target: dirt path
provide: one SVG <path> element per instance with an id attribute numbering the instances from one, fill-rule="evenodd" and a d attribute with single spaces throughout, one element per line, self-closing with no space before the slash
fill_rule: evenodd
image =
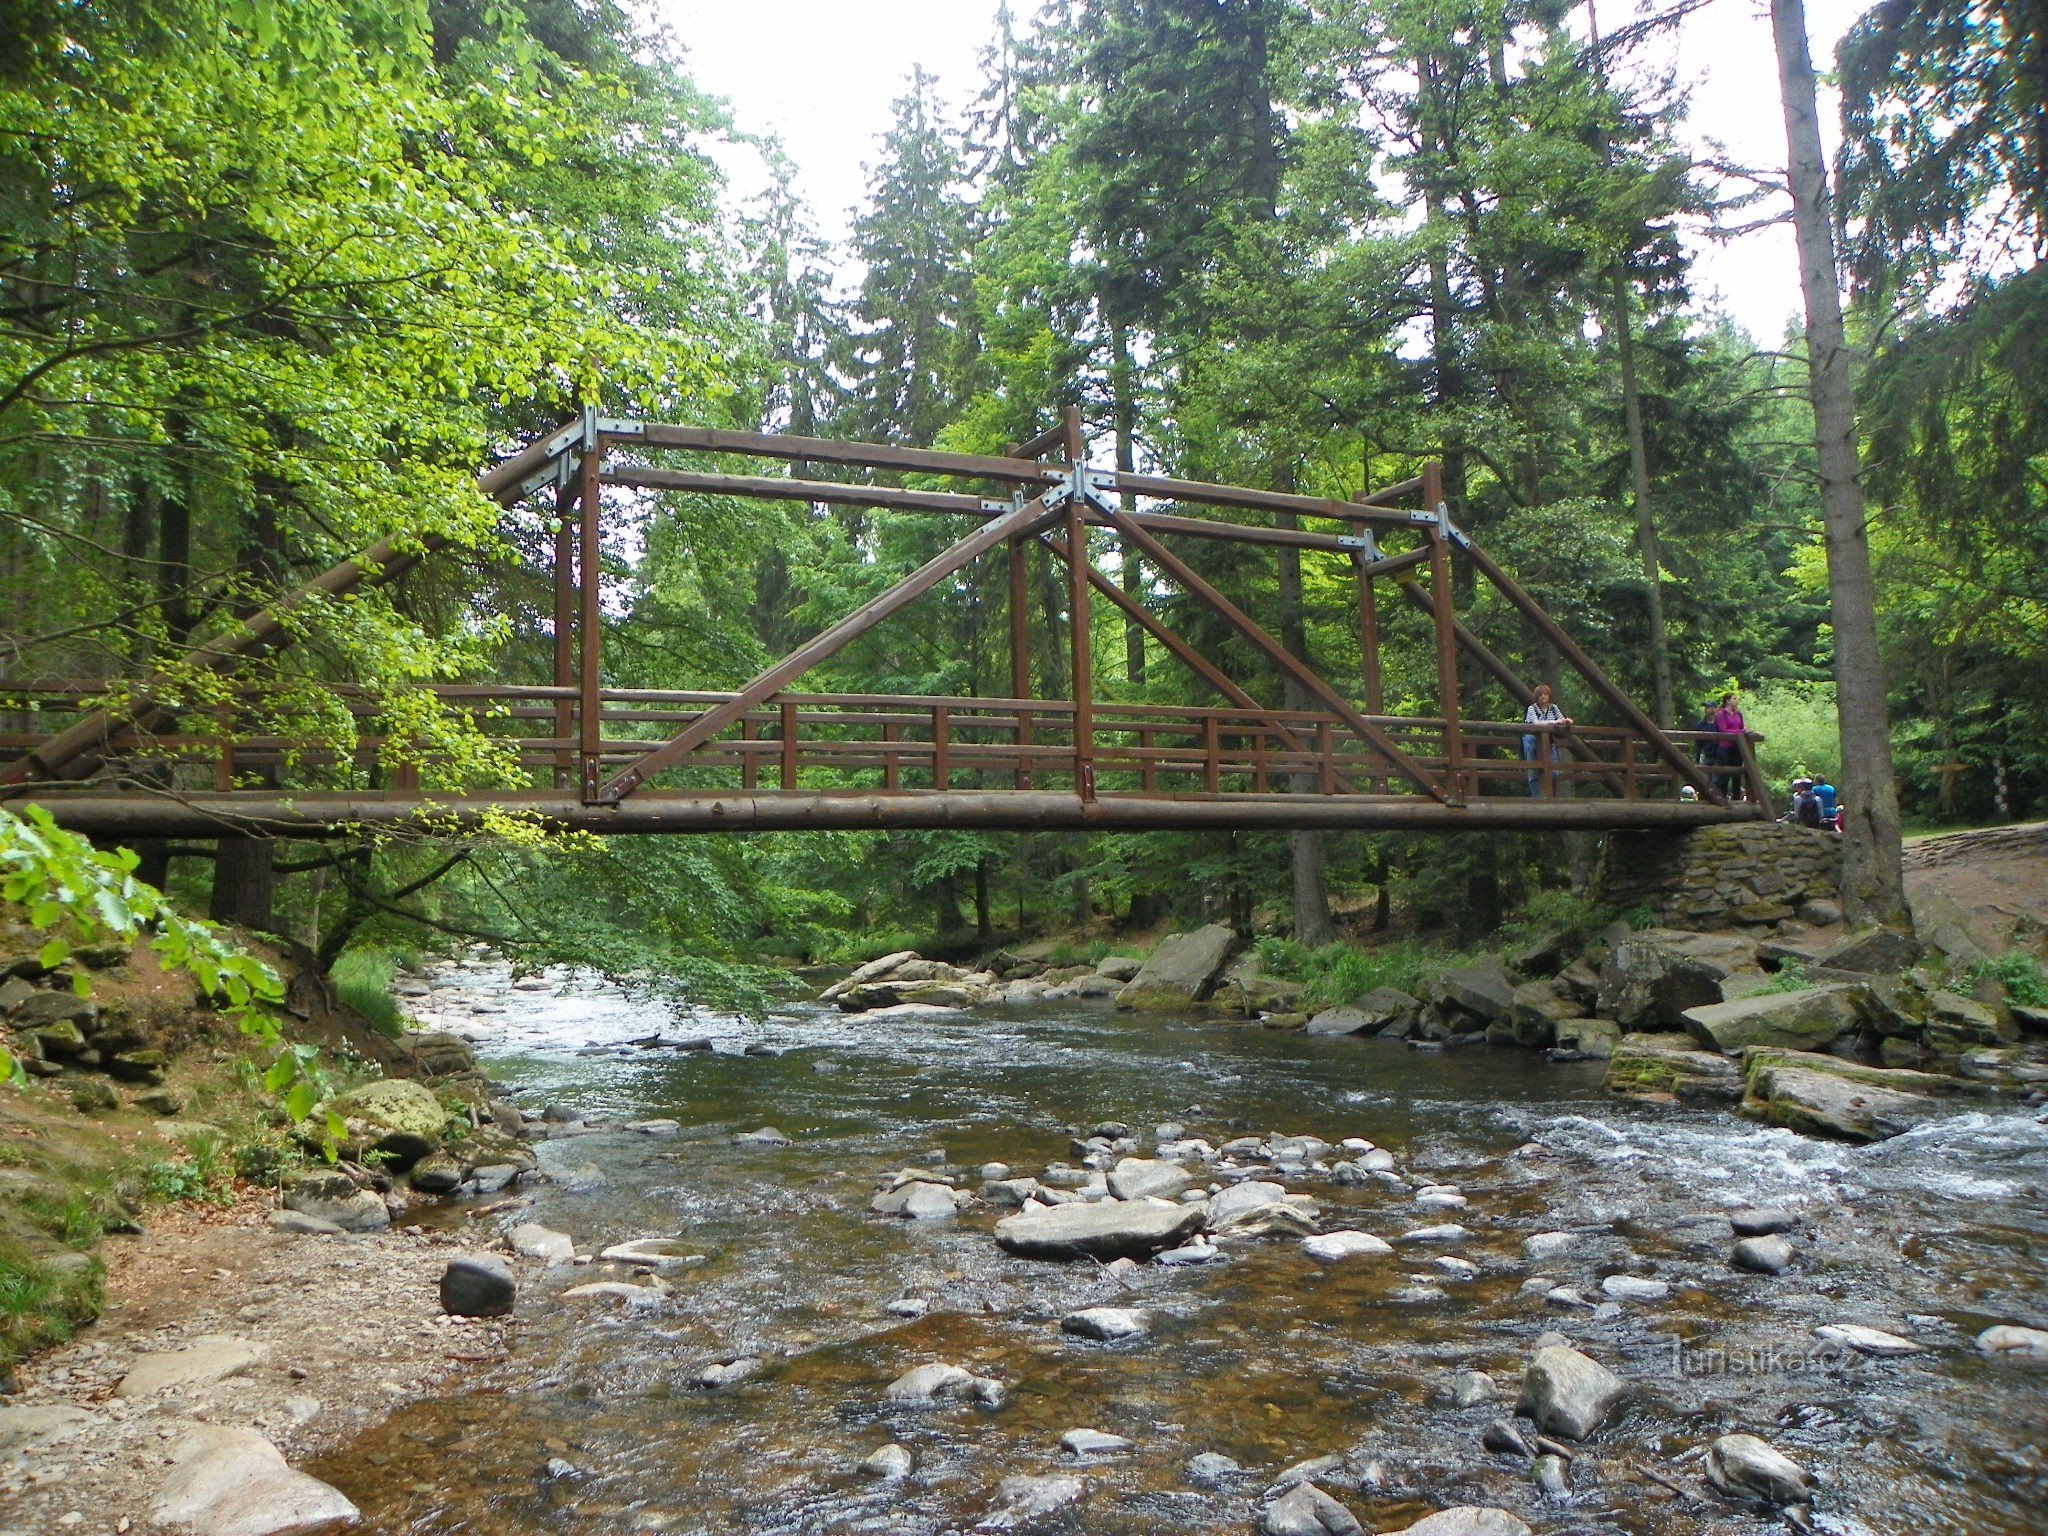
<path id="1" fill-rule="evenodd" d="M 515 1323 L 448 1319 L 439 1313 L 437 1281 L 458 1238 L 413 1230 L 354 1237 L 295 1236 L 270 1229 L 266 1202 L 223 1212 L 184 1210 L 158 1215 L 145 1235 L 107 1240 L 101 1251 L 108 1264 L 106 1316 L 77 1341 L 25 1364 L 22 1394 L 7 1399 L 8 1408 L 77 1410 L 41 1416 L 62 1431 L 55 1442 L 8 1446 L 9 1430 L 0 1422 L 0 1536 L 148 1532 L 147 1517 L 171 1440 L 192 1421 L 253 1426 L 267 1434 L 293 1463 L 344 1444 L 402 1404 L 502 1356 Z M 140 1357 L 223 1336 L 252 1344 L 262 1357 L 246 1369 L 211 1384 L 174 1388 L 147 1398 L 117 1398 L 114 1390 Z"/>
<path id="2" fill-rule="evenodd" d="M 2012 943 L 2016 933 L 2048 931 L 2048 821 L 1925 837 L 1906 846 L 1904 861 L 1908 895 L 1936 889 L 1946 894 L 1960 906 L 1985 936 L 2002 947 Z"/>

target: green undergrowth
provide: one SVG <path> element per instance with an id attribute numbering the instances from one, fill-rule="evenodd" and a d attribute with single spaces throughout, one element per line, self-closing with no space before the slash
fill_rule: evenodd
<path id="1" fill-rule="evenodd" d="M 338 1000 L 387 1037 L 398 1038 L 404 1031 L 404 1017 L 390 989 L 406 958 L 386 948 L 366 947 L 347 951 L 336 960 L 329 974 Z"/>
<path id="2" fill-rule="evenodd" d="M 1969 974 L 1971 981 L 1993 980 L 2001 986 L 2009 1003 L 2025 1007 L 2048 1008 L 2048 971 L 2035 957 L 2018 950 L 2014 950 L 1973 966 Z"/>
<path id="3" fill-rule="evenodd" d="M 102 1306 L 102 1270 L 98 1262 L 73 1253 L 39 1254 L 8 1239 L 0 1238 L 0 1372 L 25 1355 L 68 1341 L 79 1328 L 97 1317 Z"/>
<path id="4" fill-rule="evenodd" d="M 1304 1008 L 1314 1010 L 1351 1000 L 1382 986 L 1391 987 L 1414 994 L 1433 977 L 1471 959 L 1470 955 L 1410 939 L 1364 949 L 1338 942 L 1312 949 L 1287 938 L 1268 936 L 1255 941 L 1254 949 L 1264 973 L 1305 984 Z"/>
<path id="5" fill-rule="evenodd" d="M 929 936 L 906 927 L 887 929 L 870 929 L 859 932 L 830 935 L 829 941 L 812 947 L 811 956 L 813 963 L 831 965 L 855 965 L 905 950 L 922 950 L 931 946 Z"/>
<path id="6" fill-rule="evenodd" d="M 1085 964 L 1092 966 L 1107 958 L 1120 952 L 1120 946 L 1111 938 L 1099 937 L 1082 942 L 1070 937 L 1061 937 L 1053 942 L 1045 957 L 1047 964 L 1055 969 Z"/>

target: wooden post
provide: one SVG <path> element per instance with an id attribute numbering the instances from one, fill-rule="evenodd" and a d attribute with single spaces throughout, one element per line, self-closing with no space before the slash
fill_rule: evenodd
<path id="1" fill-rule="evenodd" d="M 1214 711 L 1204 713 L 1202 731 L 1202 748 L 1204 759 L 1204 788 L 1207 793 L 1214 794 L 1220 792 L 1220 744 L 1217 718 Z"/>
<path id="2" fill-rule="evenodd" d="M 1361 553 L 1353 557 L 1357 591 L 1364 713 L 1375 717 L 1384 713 L 1383 682 L 1374 580 Z"/>
<path id="3" fill-rule="evenodd" d="M 750 717 L 741 722 L 742 770 L 741 776 L 743 792 L 751 794 L 758 788 L 758 768 L 756 754 L 746 746 L 758 739 L 758 727 Z"/>
<path id="4" fill-rule="evenodd" d="M 798 788 L 798 729 L 797 708 L 794 703 L 784 700 L 779 707 L 780 739 L 780 782 L 782 790 L 793 791 Z"/>
<path id="5" fill-rule="evenodd" d="M 1067 542 L 1077 557 L 1069 562 L 1069 603 L 1072 674 L 1074 774 L 1076 795 L 1087 802 L 1095 799 L 1093 752 L 1092 648 L 1088 576 L 1086 506 L 1083 496 L 1072 494 L 1067 505 Z M 1085 456 L 1079 409 L 1069 406 L 1065 418 L 1066 459 L 1070 469 L 1081 470 Z"/>
<path id="6" fill-rule="evenodd" d="M 950 707 L 944 704 L 934 704 L 932 715 L 933 759 L 933 789 L 943 791 L 949 788 L 951 747 L 950 738 Z"/>
<path id="7" fill-rule="evenodd" d="M 895 745 L 901 741 L 901 727 L 893 722 L 882 725 L 884 791 L 893 793 L 900 789 L 900 754 Z"/>
<path id="8" fill-rule="evenodd" d="M 1448 541 L 1440 524 L 1430 529 L 1430 559 L 1440 714 L 1444 722 L 1444 782 L 1455 804 L 1465 798 L 1462 739 L 1456 645 L 1453 617 Z M 1432 460 L 1423 470 L 1425 509 L 1439 514 L 1444 505 L 1442 466 Z"/>
<path id="9" fill-rule="evenodd" d="M 1025 539 L 1012 539 L 1008 549 L 1008 612 L 1010 631 L 1011 697 L 1021 700 L 1031 698 L 1028 615 L 1028 549 Z M 1032 720 L 1029 710 L 1017 711 L 1015 741 L 1019 750 L 1015 787 L 1026 791 L 1033 786 L 1028 752 L 1023 751 L 1032 743 Z"/>
<path id="10" fill-rule="evenodd" d="M 601 641 L 601 504 L 600 477 L 601 443 L 594 432 L 586 442 L 580 469 L 579 509 L 580 513 L 578 573 L 579 585 L 579 664 L 578 668 L 581 777 L 583 798 L 588 803 L 596 798 L 601 781 L 602 712 Z"/>
<path id="11" fill-rule="evenodd" d="M 575 559 L 576 525 L 572 520 L 578 496 L 578 487 L 565 483 L 557 487 L 553 566 L 553 686 L 572 689 L 576 683 L 574 641 L 575 613 Z M 554 705 L 554 735 L 562 744 L 556 755 L 554 767 L 555 788 L 562 791 L 575 784 L 576 756 L 569 744 L 574 727 L 574 704 L 566 697 L 557 698 Z"/>

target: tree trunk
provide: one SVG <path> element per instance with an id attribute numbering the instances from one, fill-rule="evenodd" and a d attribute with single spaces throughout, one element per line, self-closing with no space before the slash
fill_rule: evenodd
<path id="1" fill-rule="evenodd" d="M 1878 643 L 1875 599 L 1855 434 L 1852 359 L 1845 341 L 1832 235 L 1832 217 L 1802 0 L 1771 0 L 1788 144 L 1789 176 L 1807 322 L 1807 341 L 1831 600 L 1845 825 L 1842 905 L 1851 921 L 1910 924 L 1903 886 L 1900 813 L 1893 773 L 1884 672 Z"/>
<path id="2" fill-rule="evenodd" d="M 1112 353 L 1111 384 L 1115 463 L 1119 471 L 1127 474 L 1135 471 L 1136 404 L 1127 327 L 1119 321 L 1111 327 Z M 1145 681 L 1145 630 L 1135 619 L 1125 619 L 1126 679 L 1137 686 Z M 1142 568 L 1135 550 L 1122 548 L 1120 586 L 1135 601 L 1142 601 L 1144 586 Z M 1121 499 L 1125 512 L 1136 511 L 1136 496 L 1127 492 Z"/>
<path id="3" fill-rule="evenodd" d="M 1675 700 L 1661 585 L 1661 547 L 1652 504 L 1639 381 L 1635 366 L 1632 312 L 1627 279 L 1619 261 L 1612 272 L 1614 318 L 1638 546 L 1646 583 L 1649 641 L 1657 722 L 1665 728 L 1677 725 Z"/>
<path id="4" fill-rule="evenodd" d="M 270 932 L 277 877 L 272 866 L 272 842 L 269 838 L 223 836 L 218 840 L 209 915 L 216 922 L 230 923 L 261 932 Z"/>
<path id="5" fill-rule="evenodd" d="M 1295 939 L 1305 946 L 1322 947 L 1335 937 L 1327 896 L 1325 833 L 1305 829 L 1291 833 L 1291 887 Z M 1277 550 L 1279 640 L 1290 653 L 1305 663 L 1309 662 L 1299 551 L 1286 545 Z M 1285 704 L 1290 711 L 1308 708 L 1311 703 L 1300 684 L 1290 675 L 1285 680 Z M 1317 776 L 1303 771 L 1289 776 L 1290 794 L 1316 794 L 1320 788 Z M 1273 475 L 1274 489 L 1293 491 L 1294 476 L 1283 472 Z M 1299 525 L 1292 513 L 1279 513 L 1275 524 L 1288 529 Z"/>

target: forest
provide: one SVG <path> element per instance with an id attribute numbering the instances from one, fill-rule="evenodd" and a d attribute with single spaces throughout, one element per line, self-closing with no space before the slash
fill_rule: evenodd
<path id="1" fill-rule="evenodd" d="M 1695 296 L 1684 231 L 1774 217 L 1784 169 L 1712 163 L 1687 146 L 1684 92 L 1650 64 L 1685 0 L 1598 17 L 1565 0 L 1076 0 L 1002 9 L 974 81 L 935 81 L 911 57 L 848 242 L 825 241 L 777 144 L 751 141 L 779 174 L 763 196 L 735 191 L 713 151 L 746 138 L 675 37 L 609 0 L 17 0 L 0 15 L 0 690 L 0 729 L 29 730 L 39 684 L 119 691 L 354 552 L 394 534 L 443 546 L 403 577 L 300 612 L 296 641 L 242 674 L 265 733 L 316 744 L 356 730 L 340 686 L 363 690 L 388 750 L 364 781 L 411 767 L 448 788 L 492 784 L 503 762 L 433 707 L 424 685 L 547 677 L 551 523 L 537 501 L 507 512 L 476 494 L 478 469 L 580 411 L 997 455 L 1077 410 L 1120 468 L 1345 499 L 1441 459 L 1453 512 L 1662 725 L 1689 726 L 1709 700 L 1740 690 L 1770 778 L 1842 773 L 1834 615 L 1805 335 L 1749 336 Z M 1841 93 L 1832 213 L 1896 789 L 1908 827 L 2028 819 L 2048 809 L 2048 18 L 2028 4 L 1879 0 L 1820 66 Z M 980 950 L 1023 936 L 1213 917 L 1319 945 L 1387 930 L 1478 936 L 1586 875 L 1585 835 L 825 833 L 594 840 L 511 821 L 482 830 L 259 844 L 278 930 L 340 970 L 458 941 L 665 983 L 703 1001 L 757 1001 L 765 961 Z M 606 499 L 605 685 L 726 690 L 931 557 L 948 535 L 927 518 L 673 491 Z M 972 570 L 826 662 L 806 687 L 947 694 L 1006 689 L 1001 570 Z M 1295 655 L 1336 657 L 1356 636 L 1351 582 L 1312 563 L 1209 558 L 1201 573 L 1236 600 L 1274 612 Z M 1085 634 L 1103 698 L 1172 705 L 1200 686 L 1105 604 Z M 1130 565 L 1126 588 L 1275 699 L 1285 690 L 1268 662 Z M 168 842 L 137 851 L 181 903 L 221 911 L 213 847 Z M 1483 641 L 1532 676 L 1557 677 L 1559 660 L 1511 608 L 1470 593 Z M 1065 613 L 1046 571 L 1037 696 L 1061 696 Z M 1421 664 L 1385 678 L 1390 713 L 1432 696 Z M 199 686 L 176 704 L 199 731 L 223 698 Z"/>

